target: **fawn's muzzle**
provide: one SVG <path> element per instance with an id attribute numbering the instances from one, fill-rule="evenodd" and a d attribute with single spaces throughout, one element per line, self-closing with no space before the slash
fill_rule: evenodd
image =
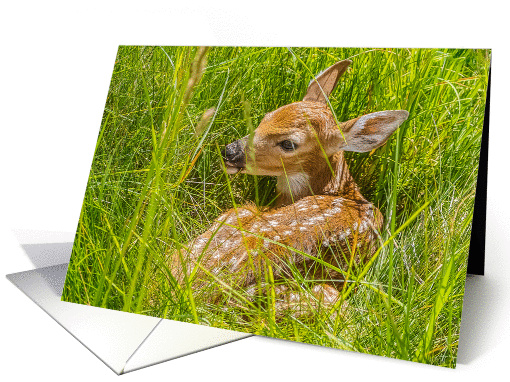
<path id="1" fill-rule="evenodd" d="M 234 174 L 245 168 L 246 164 L 245 150 L 246 142 L 246 137 L 235 141 L 227 145 L 221 152 L 222 157 L 226 165 L 227 173 Z"/>

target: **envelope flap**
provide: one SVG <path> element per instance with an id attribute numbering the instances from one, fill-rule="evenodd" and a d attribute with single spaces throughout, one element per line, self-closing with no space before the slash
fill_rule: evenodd
<path id="1" fill-rule="evenodd" d="M 64 302 L 60 300 L 68 263 L 7 275 L 8 279 L 12 282 L 56 321 L 116 373 L 120 374 L 129 358 L 156 326 L 161 319 L 152 317 Z"/>

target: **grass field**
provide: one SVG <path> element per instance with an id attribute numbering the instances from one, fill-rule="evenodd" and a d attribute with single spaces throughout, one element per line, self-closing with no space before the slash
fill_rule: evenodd
<path id="1" fill-rule="evenodd" d="M 119 47 L 64 289 L 63 300 L 339 348 L 450 367 L 454 367 L 456 359 L 490 57 L 488 50 L 312 48 L 251 48 L 215 47 L 206 52 L 203 69 L 195 59 L 203 51 L 193 47 L 126 47 Z M 209 227 L 212 221 L 226 209 L 250 201 L 266 206 L 275 198 L 274 178 L 243 175 L 227 176 L 222 169 L 219 148 L 249 133 L 251 125 L 256 127 L 265 113 L 302 98 L 311 77 L 337 61 L 348 58 L 354 61 L 330 98 L 332 109 L 340 122 L 375 111 L 401 109 L 409 111 L 409 118 L 384 146 L 371 153 L 347 153 L 350 169 L 365 197 L 379 207 L 385 218 L 381 246 L 369 266 L 348 281 L 346 314 L 333 318 L 318 312 L 316 317 L 275 320 L 270 304 L 259 305 L 247 315 L 245 309 L 225 309 L 223 304 L 211 305 L 203 295 L 185 287 L 175 287 L 167 258 Z"/>

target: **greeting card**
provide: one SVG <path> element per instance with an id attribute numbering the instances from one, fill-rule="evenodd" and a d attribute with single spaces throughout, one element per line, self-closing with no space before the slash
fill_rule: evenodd
<path id="1" fill-rule="evenodd" d="M 483 274 L 483 251 L 485 220 L 485 184 L 490 50 L 458 49 L 428 49 L 120 46 L 117 56 L 62 296 L 64 301 L 271 337 L 455 368 L 468 258 L 471 273 Z M 481 158 L 482 135 L 486 151 Z"/>

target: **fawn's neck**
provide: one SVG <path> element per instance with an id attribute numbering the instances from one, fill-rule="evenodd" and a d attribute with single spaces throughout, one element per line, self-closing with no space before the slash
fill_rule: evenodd
<path id="1" fill-rule="evenodd" d="M 300 173 L 280 176 L 277 179 L 277 190 L 280 194 L 277 200 L 277 206 L 289 205 L 304 197 L 312 195 L 338 195 L 349 199 L 365 201 L 349 171 L 342 152 L 341 151 L 328 158 L 330 165 L 322 158 L 319 163 L 314 164 L 313 168 L 307 169 Z"/>

